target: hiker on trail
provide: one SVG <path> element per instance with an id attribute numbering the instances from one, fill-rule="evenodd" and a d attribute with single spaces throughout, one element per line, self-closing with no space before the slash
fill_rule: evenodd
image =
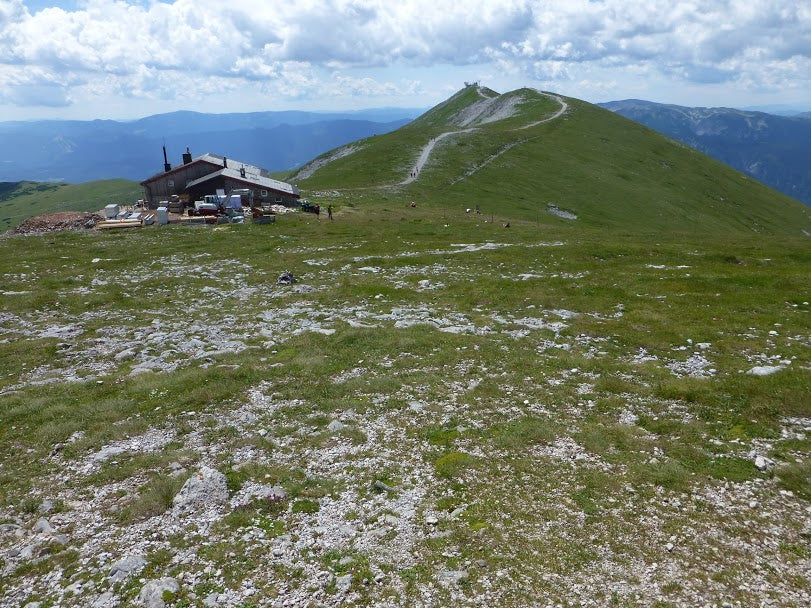
<path id="1" fill-rule="evenodd" d="M 333 219 L 333 211 L 332 204 L 329 204 L 327 209 L 329 221 Z"/>

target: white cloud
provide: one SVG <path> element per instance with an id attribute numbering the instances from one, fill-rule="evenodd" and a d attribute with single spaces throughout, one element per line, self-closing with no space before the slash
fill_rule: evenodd
<path id="1" fill-rule="evenodd" d="M 729 83 L 758 90 L 778 90 L 782 87 L 811 89 L 811 4 L 794 0 L 719 0 L 712 2 L 657 0 L 472 0 L 450 4 L 428 0 L 302 0 L 295 2 L 252 0 L 176 0 L 172 3 L 128 0 L 84 0 L 79 10 L 45 9 L 32 14 L 21 0 L 0 0 L 0 81 L 6 86 L 1 101 L 24 105 L 59 100 L 62 104 L 93 94 L 127 95 L 148 99 L 173 99 L 181 87 L 219 87 L 280 95 L 291 99 L 363 95 L 373 97 L 402 96 L 408 87 L 395 78 L 369 76 L 374 68 L 399 67 L 471 66 L 478 70 L 482 67 L 536 83 L 561 84 L 593 81 L 597 71 L 620 69 L 626 74 L 647 73 L 685 84 Z"/>

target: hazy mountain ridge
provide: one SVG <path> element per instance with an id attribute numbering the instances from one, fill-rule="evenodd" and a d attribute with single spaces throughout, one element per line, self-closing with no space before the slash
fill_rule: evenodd
<path id="1" fill-rule="evenodd" d="M 146 117 L 137 121 L 123 122 L 109 120 L 67 121 L 0 122 L 0 136 L 5 144 L 0 152 L 0 181 L 65 181 L 71 183 L 113 178 L 141 180 L 163 167 L 162 146 L 166 145 L 171 165 L 180 162 L 181 153 L 189 146 L 193 155 L 211 152 L 226 155 L 276 171 L 293 168 L 330 149 L 357 139 L 387 132 L 400 127 L 418 114 L 418 110 L 381 108 L 355 112 L 333 113 L 299 112 L 269 112 L 238 114 L 205 114 L 185 111 Z"/>
<path id="2" fill-rule="evenodd" d="M 726 108 L 687 107 L 632 99 L 597 104 L 693 147 L 806 204 L 811 205 L 811 148 L 808 144 L 811 139 L 811 112 L 795 116 L 779 116 L 767 113 Z"/>

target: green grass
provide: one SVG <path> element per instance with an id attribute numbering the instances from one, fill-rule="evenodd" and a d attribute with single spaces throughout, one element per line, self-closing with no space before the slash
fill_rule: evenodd
<path id="1" fill-rule="evenodd" d="M 128 524 L 142 521 L 163 513 L 172 508 L 172 500 L 185 482 L 183 478 L 161 476 L 153 479 L 142 486 L 134 500 L 116 514 L 116 518 L 122 524 Z"/>
<path id="2" fill-rule="evenodd" d="M 712 217 L 690 234 L 686 221 L 645 218 L 633 198 L 657 195 L 655 154 L 688 164 L 676 183 L 697 191 L 707 170 L 692 153 L 576 103 L 567 119 L 527 130 L 530 140 L 488 164 L 470 183 L 446 184 L 477 156 L 509 141 L 496 124 L 483 126 L 432 178 L 414 210 L 403 205 L 418 189 L 343 192 L 334 222 L 303 215 L 283 216 L 270 226 L 166 227 L 119 233 L 54 234 L 0 239 L 0 323 L 0 521 L 34 525 L 43 498 L 58 499 L 60 514 L 54 520 L 68 535 L 90 500 L 107 529 L 104 551 L 114 556 L 129 550 L 126 532 L 136 525 L 150 541 L 150 577 L 186 572 L 198 599 L 252 582 L 258 606 L 280 598 L 338 594 L 336 575 L 352 574 L 351 601 L 359 605 L 414 605 L 431 593 L 433 603 L 454 606 L 486 601 L 495 606 L 597 603 L 611 605 L 722 603 L 760 604 L 762 584 L 795 601 L 802 589 L 807 531 L 801 518 L 810 497 L 808 420 L 811 416 L 811 379 L 808 370 L 810 248 L 806 237 L 739 232 L 741 214 Z M 190 471 L 204 462 L 225 473 L 231 499 L 250 484 L 281 484 L 289 499 L 222 508 L 217 521 L 198 534 L 194 525 L 167 528 L 171 500 L 186 476 L 171 477 L 175 461 Z M 50 597 L 48 573 L 61 568 L 66 582 L 99 560 L 69 548 L 22 567 L 15 561 L 0 590 L 14 601 Z M 535 220 L 545 201 L 512 196 L 533 184 L 527 162 L 544 169 L 558 205 L 581 213 L 585 221 Z M 511 228 L 457 208 L 490 201 L 484 174 L 500 167 L 516 180 L 499 205 Z M 582 195 L 601 189 L 558 158 L 538 159 L 566 142 L 577 159 L 605 184 L 606 209 Z M 123 446 L 154 433 L 171 433 L 169 444 L 125 451 L 94 465 L 92 456 L 107 445 Z M 416 141 L 472 101 L 468 90 L 408 136 Z M 168 369 L 131 374 L 141 360 L 166 351 Z M 469 578 L 447 590 L 436 580 L 446 570 L 465 570 Z M 780 362 L 785 368 L 767 377 L 745 373 L 753 366 Z M 290 269 L 301 281 L 295 288 L 275 285 L 280 272 Z M 684 373 L 687 361 L 708 361 L 701 378 Z M 783 572 L 752 568 L 754 553 L 763 565 L 781 560 Z M 775 460 L 772 470 L 758 471 L 752 453 Z M 371 154 L 369 172 L 397 173 Z M 532 111 L 554 111 L 554 103 L 540 97 Z M 3 560 L 17 540 L 0 537 Z M 628 214 L 628 224 L 611 228 L 613 214 Z M 133 599 L 140 585 L 130 582 L 121 599 Z M 48 330 L 67 327 L 68 337 L 44 337 Z M 753 205 L 767 195 L 750 184 Z M 240 348 L 222 348 L 217 340 L 233 340 Z M 392 157 L 414 152 L 404 144 Z M 719 171 L 719 187 L 733 190 Z M 775 542 L 760 543 L 764 529 Z M 378 479 L 396 491 L 373 487 Z"/>
<path id="3" fill-rule="evenodd" d="M 608 226 L 628 233 L 678 231 L 688 233 L 786 234 L 801 235 L 800 229 L 811 230 L 811 210 L 702 154 L 611 112 L 569 97 L 569 110 L 564 117 L 527 129 L 515 129 L 553 113 L 559 104 L 529 89 L 504 94 L 504 99 L 520 94 L 528 99 L 513 118 L 482 125 L 478 130 L 444 139 L 436 147 L 417 181 L 406 187 L 392 187 L 405 179 L 424 145 L 442 132 L 460 130 L 451 120 L 454 115 L 480 98 L 471 86 L 406 126 L 395 132 L 361 141 L 356 152 L 332 162 L 301 183 L 303 190 L 341 189 L 343 203 L 365 211 L 419 215 L 406 207 L 409 201 L 454 214 L 479 204 L 484 218 L 522 220 L 545 225 L 572 224 L 547 212 L 549 204 L 578 215 L 575 225 L 592 227 Z M 513 147 L 494 158 L 505 146 Z"/>
<path id="4" fill-rule="evenodd" d="M 467 454 L 459 452 L 449 452 L 436 459 L 434 465 L 438 474 L 442 477 L 451 479 L 460 477 L 467 470 L 474 466 L 476 461 L 475 458 Z"/>
<path id="5" fill-rule="evenodd" d="M 143 196 L 143 190 L 137 183 L 127 180 L 115 179 L 76 184 L 69 184 L 46 182 L 0 182 L 0 232 L 13 228 L 29 217 L 67 211 L 79 211 L 94 212 L 104 208 L 108 204 L 131 204 Z"/>
<path id="6" fill-rule="evenodd" d="M 801 241 L 785 238 L 659 236 L 656 240 L 607 231 L 544 230 L 518 223 L 508 232 L 435 213 L 405 221 L 358 217 L 330 224 L 309 218 L 283 220 L 269 231 L 250 226 L 217 231 L 173 228 L 119 235 L 93 234 L 4 239 L 0 245 L 26 260 L 23 278 L 13 255 L 0 258 L 11 291 L 43 283 L 34 318 L 26 296 L 4 298 L 1 312 L 42 329 L 93 309 L 66 351 L 19 323 L 6 323 L 0 386 L 11 388 L 43 366 L 53 375 L 110 330 L 135 332 L 157 316 L 167 328 L 186 326 L 203 310 L 211 316 L 209 290 L 258 289 L 247 301 L 226 294 L 215 312 L 252 347 L 242 352 L 184 361 L 176 371 L 128 376 L 134 362 L 96 354 L 110 365 L 97 381 L 20 387 L 0 397 L 3 510 L 29 518 L 49 489 L 42 484 L 61 466 L 48 456 L 57 444 L 63 461 L 78 464 L 103 446 L 164 426 L 178 429 L 173 442 L 155 453 L 126 453 L 72 484 L 78 494 L 99 487 L 135 487 L 114 495 L 118 511 L 105 511 L 110 526 L 128 526 L 164 514 L 183 479 L 167 478 L 170 461 L 194 467 L 200 453 L 185 446 L 193 436 L 218 449 L 214 464 L 226 474 L 232 496 L 248 482 L 281 484 L 290 500 L 255 505 L 227 513 L 214 529 L 216 539 L 203 553 L 222 568 L 233 560 L 233 538 L 261 532 L 272 542 L 301 534 L 303 525 L 356 494 L 359 501 L 335 516 L 345 524 L 382 526 L 381 543 L 397 543 L 398 527 L 384 523 L 397 509 L 370 511 L 369 505 L 411 495 L 415 483 L 430 483 L 422 509 L 433 505 L 442 515 L 436 529 L 449 535 L 416 547 L 427 571 L 400 579 L 413 594 L 440 568 L 472 568 L 441 555 L 463 545 L 467 556 L 524 583 L 504 583 L 501 605 L 518 605 L 544 584 L 537 573 L 584 576 L 601 561 L 596 547 L 608 547 L 623 560 L 658 560 L 655 548 L 665 541 L 646 529 L 647 542 L 622 544 L 637 535 L 640 513 L 650 510 L 675 529 L 716 525 L 712 507 L 695 508 L 682 515 L 655 507 L 655 496 L 682 497 L 728 484 L 733 488 L 755 483 L 792 491 L 798 501 L 808 496 L 808 441 L 780 434 L 787 417 L 809 417 L 809 377 L 801 368 L 809 328 L 802 296 L 809 256 Z M 390 321 L 360 317 L 370 328 L 318 316 L 346 308 L 386 314 L 396 307 L 431 308 L 437 317 L 460 314 L 483 333 L 442 333 L 429 324 L 397 327 Z M 336 333 L 288 333 L 269 345 L 259 331 L 279 315 L 318 319 Z M 244 429 L 218 422 L 249 402 L 248 390 L 258 386 L 277 394 Z M 676 376 L 664 364 L 685 359 L 695 351 L 706 354 L 718 372 L 707 379 Z M 744 374 L 760 353 L 796 359 L 786 370 L 764 378 Z M 230 270 L 204 277 L 175 259 L 206 260 L 205 253 L 230 268 L 251 267 L 232 284 Z M 745 455 L 758 440 L 770 442 L 769 457 L 779 461 L 773 476 L 760 473 Z M 316 291 L 300 294 L 274 286 L 276 275 L 288 267 Z M 307 471 L 313 456 L 336 450 L 342 474 Z M 451 244 L 489 240 L 509 247 L 451 255 Z M 95 278 L 119 273 L 140 277 L 133 285 L 109 283 L 75 294 Z M 525 329 L 527 317 L 566 324 L 561 330 L 530 329 L 520 338 L 502 332 Z M 248 551 L 228 580 L 244 580 L 263 558 Z M 386 416 L 397 439 L 385 439 L 367 425 Z M 158 295 L 143 310 L 130 305 L 143 291 Z M 134 266 L 123 254 L 133 246 L 147 253 Z M 618 415 L 629 408 L 638 416 L 637 424 L 619 424 Z M 583 462 L 566 459 L 569 444 L 589 455 Z M 374 603 L 375 589 L 352 579 L 360 593 Z M 374 478 L 397 488 L 396 494 L 372 490 Z M 419 292 L 421 278 L 444 283 L 444 287 Z M 658 359 L 638 364 L 631 361 L 641 348 Z M 692 591 L 670 586 L 668 598 L 688 597 Z M 382 453 L 396 454 L 370 468 L 366 460 Z M 712 346 L 680 350 L 689 338 Z M 348 426 L 330 433 L 326 426 L 337 418 Z M 329 260 L 326 266 L 304 265 L 302 259 Z M 151 272 L 169 273 L 164 288 Z M 798 538 L 784 537 L 784 547 L 799 547 Z M 372 264 L 382 269 L 378 274 L 356 270 Z M 534 247 L 537 242 L 560 241 L 562 246 Z M 537 273 L 542 279 L 517 279 L 524 272 Z M 322 556 L 314 550 L 305 557 L 322 564 Z M 727 262 L 727 256 L 749 261 L 746 266 Z M 549 342 L 569 344 L 568 350 L 548 347 Z M 34 497 L 26 505 L 13 500 L 21 495 Z M 550 310 L 577 313 L 566 320 Z M 72 282 L 56 276 L 69 268 Z M 477 589 L 474 575 L 463 592 Z M 250 449 L 249 463 L 235 456 Z"/>

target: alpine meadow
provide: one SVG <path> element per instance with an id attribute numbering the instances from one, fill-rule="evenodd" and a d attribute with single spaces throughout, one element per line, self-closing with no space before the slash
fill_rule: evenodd
<path id="1" fill-rule="evenodd" d="M 811 601 L 811 208 L 667 137 L 585 101 L 527 88 L 501 94 L 474 83 L 405 126 L 337 148 L 284 175 L 321 213 L 278 213 L 272 223 L 181 225 L 3 235 L 0 250 L 0 605 L 12 607 L 252 607 L 803 606 Z M 26 183 L 0 201 L 0 218 L 62 210 L 96 211 L 113 197 L 139 197 L 139 184 L 122 180 L 53 188 Z"/>

